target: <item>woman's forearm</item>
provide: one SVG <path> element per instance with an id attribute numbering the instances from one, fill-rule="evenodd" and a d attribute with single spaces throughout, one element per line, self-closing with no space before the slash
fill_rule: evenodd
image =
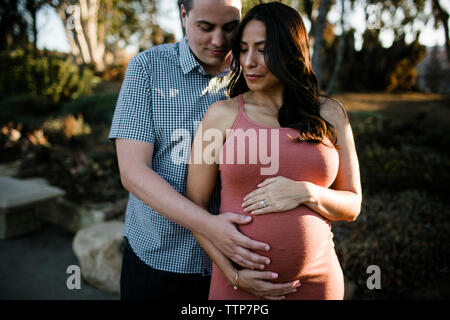
<path id="1" fill-rule="evenodd" d="M 319 214 L 332 221 L 347 221 L 351 222 L 357 219 L 361 209 L 362 196 L 352 191 L 336 190 L 323 187 L 307 182 L 305 187 L 308 189 L 310 196 L 308 201 L 304 202 L 305 205 Z"/>

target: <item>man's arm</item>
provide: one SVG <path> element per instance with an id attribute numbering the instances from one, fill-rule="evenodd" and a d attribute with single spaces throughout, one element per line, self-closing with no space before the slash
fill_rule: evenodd
<path id="1" fill-rule="evenodd" d="M 225 256 L 233 257 L 250 265 L 263 263 L 265 258 L 254 253 L 250 250 L 264 250 L 269 247 L 263 243 L 253 240 L 243 235 L 237 230 L 235 224 L 248 223 L 243 215 L 231 214 L 225 217 L 212 215 L 180 194 L 164 179 L 151 169 L 151 161 L 153 154 L 153 144 L 126 139 L 116 139 L 116 148 L 122 184 L 128 191 L 162 215 L 171 220 L 211 240 Z"/>

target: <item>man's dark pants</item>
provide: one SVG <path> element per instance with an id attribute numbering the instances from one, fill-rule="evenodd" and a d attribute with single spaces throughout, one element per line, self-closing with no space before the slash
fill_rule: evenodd
<path id="1" fill-rule="evenodd" d="M 197 274 L 181 274 L 163 271 L 152 268 L 146 264 L 136 256 L 128 242 L 127 238 L 125 238 L 125 246 L 124 250 L 120 283 L 120 290 L 121 300 L 141 300 L 145 299 L 166 300 L 208 300 L 210 277 Z"/>

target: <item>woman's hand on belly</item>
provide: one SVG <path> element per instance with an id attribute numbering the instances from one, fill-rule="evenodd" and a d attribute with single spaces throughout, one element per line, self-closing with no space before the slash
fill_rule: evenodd
<path id="1" fill-rule="evenodd" d="M 280 300 L 285 299 L 285 296 L 296 291 L 301 284 L 298 280 L 289 282 L 281 283 L 276 283 L 270 282 L 278 277 L 276 273 L 268 271 L 258 271 L 247 269 L 243 269 L 239 271 L 238 287 L 243 290 L 248 292 L 258 297 L 271 300 Z"/>
<path id="2" fill-rule="evenodd" d="M 306 181 L 295 181 L 281 176 L 272 178 L 268 178 L 258 185 L 258 188 L 245 196 L 242 206 L 245 211 L 255 215 L 287 211 L 295 208 L 312 200 L 312 194 L 310 191 L 310 187 L 311 183 Z"/>

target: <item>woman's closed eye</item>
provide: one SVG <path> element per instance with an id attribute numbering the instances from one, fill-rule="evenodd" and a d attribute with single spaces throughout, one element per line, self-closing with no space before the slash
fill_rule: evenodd
<path id="1" fill-rule="evenodd" d="M 245 53 L 249 51 L 247 50 L 249 49 L 245 48 L 246 49 L 242 48 L 240 49 L 241 53 Z M 260 53 L 264 53 L 263 54 L 265 53 L 265 49 L 260 49 L 256 50 Z"/>

